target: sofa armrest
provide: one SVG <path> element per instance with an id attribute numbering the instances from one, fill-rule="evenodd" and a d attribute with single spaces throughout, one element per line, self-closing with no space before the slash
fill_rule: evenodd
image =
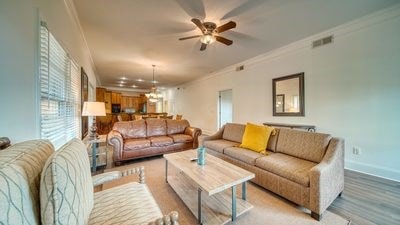
<path id="1" fill-rule="evenodd" d="M 337 138 L 332 138 L 328 146 L 327 152 L 321 162 L 310 170 L 310 207 L 311 211 L 319 215 L 321 215 L 326 209 L 337 197 L 344 189 L 344 140 Z"/>
<path id="2" fill-rule="evenodd" d="M 109 132 L 107 136 L 107 143 L 112 146 L 113 146 L 113 155 L 114 161 L 120 161 L 122 158 L 123 144 L 124 144 L 122 135 L 121 134 L 121 133 L 115 130 L 113 130 Z"/>
<path id="3" fill-rule="evenodd" d="M 223 134 L 225 125 L 219 129 L 215 134 L 208 136 L 203 137 L 202 139 L 202 143 L 199 144 L 203 145 L 205 141 L 213 140 L 222 139 Z"/>
<path id="4" fill-rule="evenodd" d="M 190 135 L 193 139 L 193 147 L 194 149 L 198 148 L 198 145 L 199 141 L 198 143 L 199 136 L 200 136 L 202 132 L 201 129 L 193 127 L 186 127 L 184 133 L 185 134 Z"/>
<path id="5" fill-rule="evenodd" d="M 164 215 L 163 217 L 159 218 L 152 222 L 148 223 L 148 225 L 179 225 L 178 220 L 178 212 L 174 211 L 173 211 L 168 214 L 169 215 Z"/>
<path id="6" fill-rule="evenodd" d="M 93 186 L 97 186 L 120 178 L 126 176 L 133 174 L 138 174 L 139 178 L 139 183 L 145 183 L 145 178 L 144 167 L 142 166 L 140 167 L 138 167 L 129 169 L 122 171 L 116 171 L 108 172 L 96 175 L 92 177 L 93 185 Z"/>

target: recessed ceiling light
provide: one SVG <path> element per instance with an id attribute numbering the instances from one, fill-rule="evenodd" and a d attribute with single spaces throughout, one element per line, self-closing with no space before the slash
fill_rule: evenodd
<path id="1" fill-rule="evenodd" d="M 135 85 L 130 86 L 133 88 L 137 88 L 139 86 Z"/>
<path id="2" fill-rule="evenodd" d="M 127 82 L 123 81 L 119 81 L 120 84 L 125 84 Z"/>
<path id="3" fill-rule="evenodd" d="M 119 79 L 123 80 L 127 80 L 128 79 L 124 76 Z"/>
<path id="4" fill-rule="evenodd" d="M 135 81 L 141 82 L 145 81 L 144 80 L 139 78 L 140 79 L 138 79 Z"/>
<path id="5" fill-rule="evenodd" d="M 120 83 L 119 86 L 121 87 L 126 86 L 124 84 Z"/>
<path id="6" fill-rule="evenodd" d="M 150 82 L 154 84 L 159 83 L 159 82 L 155 80 Z"/>

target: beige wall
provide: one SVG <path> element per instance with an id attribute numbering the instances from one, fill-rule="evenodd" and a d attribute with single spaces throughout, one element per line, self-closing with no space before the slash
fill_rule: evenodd
<path id="1" fill-rule="evenodd" d="M 89 78 L 89 81 L 95 88 L 96 84 L 95 71 L 91 64 L 90 55 L 82 37 L 81 32 L 70 11 L 66 5 L 67 0 L 0 0 L 0 7 L 0 106 L 0 136 L 6 136 L 10 137 L 13 143 L 29 139 L 40 138 L 38 107 L 37 73 L 38 67 L 38 41 L 39 17 L 47 22 L 49 29 L 77 63 L 84 68 Z"/>
<path id="2" fill-rule="evenodd" d="M 175 104 L 174 113 L 181 113 L 190 120 L 191 125 L 199 127 L 206 133 L 214 133 L 217 127 L 218 90 L 233 89 L 233 122 L 244 123 L 248 121 L 259 123 L 268 121 L 273 122 L 308 124 L 316 125 L 318 132 L 325 132 L 346 139 L 346 167 L 384 177 L 400 180 L 400 144 L 399 140 L 400 128 L 400 6 L 368 16 L 323 33 L 292 44 L 241 63 L 245 65 L 245 69 L 239 72 L 235 72 L 235 65 L 207 77 L 164 92 L 167 99 Z M 272 78 L 305 72 L 305 117 L 272 117 Z M 333 44 L 314 49 L 310 48 L 312 40 L 330 34 L 336 35 Z M 361 147 L 361 155 L 351 154 L 353 147 Z"/>

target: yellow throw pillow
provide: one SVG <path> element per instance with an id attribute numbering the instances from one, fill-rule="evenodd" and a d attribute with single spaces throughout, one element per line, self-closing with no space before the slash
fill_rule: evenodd
<path id="1" fill-rule="evenodd" d="M 261 126 L 250 123 L 247 123 L 244 134 L 242 138 L 242 142 L 239 147 L 245 148 L 251 150 L 261 153 L 267 153 L 265 152 L 268 142 L 269 138 L 274 128 L 267 126 Z"/>

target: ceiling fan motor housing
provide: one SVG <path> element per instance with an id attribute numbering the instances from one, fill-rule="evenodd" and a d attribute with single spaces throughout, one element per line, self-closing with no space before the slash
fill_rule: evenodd
<path id="1" fill-rule="evenodd" d="M 216 33 L 216 29 L 217 27 L 215 23 L 211 22 L 204 22 L 203 24 L 206 30 L 203 32 L 206 34 L 212 34 Z"/>

